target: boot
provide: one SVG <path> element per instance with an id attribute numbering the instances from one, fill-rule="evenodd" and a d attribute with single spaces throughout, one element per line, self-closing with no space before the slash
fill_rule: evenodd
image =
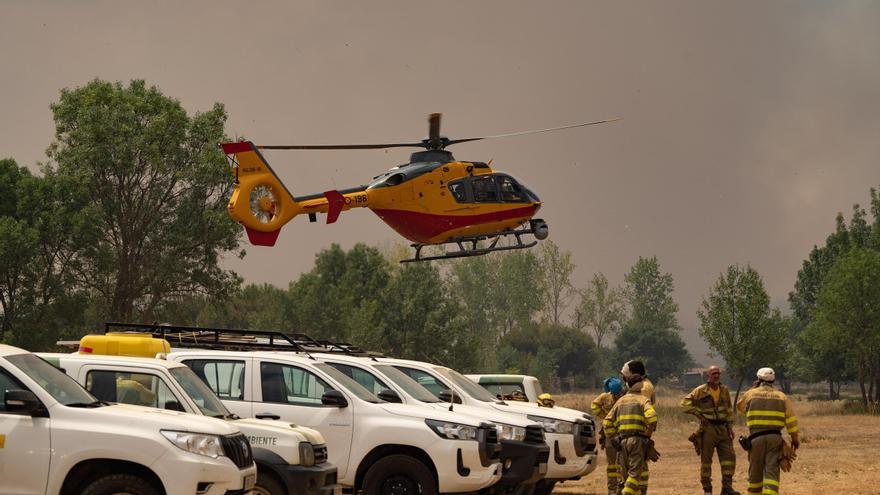
<path id="1" fill-rule="evenodd" d="M 722 488 L 721 495 L 742 495 L 737 491 L 736 491 L 731 487 L 724 487 L 726 488 Z"/>

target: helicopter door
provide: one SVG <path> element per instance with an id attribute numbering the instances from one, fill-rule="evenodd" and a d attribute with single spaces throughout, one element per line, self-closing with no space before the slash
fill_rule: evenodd
<path id="1" fill-rule="evenodd" d="M 472 177 L 471 182 L 474 202 L 479 203 L 496 203 L 500 202 L 500 197 L 498 189 L 493 176 L 491 175 L 481 175 L 483 176 Z"/>
<path id="2" fill-rule="evenodd" d="M 529 202 L 528 197 L 516 180 L 509 176 L 501 174 L 495 174 L 495 180 L 500 192 L 501 200 L 504 202 Z"/>

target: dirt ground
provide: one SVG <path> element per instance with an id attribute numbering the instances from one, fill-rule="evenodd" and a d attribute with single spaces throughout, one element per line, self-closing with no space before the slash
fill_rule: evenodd
<path id="1" fill-rule="evenodd" d="M 795 409 L 801 428 L 801 447 L 798 452 L 798 459 L 789 473 L 782 473 L 780 493 L 800 495 L 876 495 L 880 494 L 880 417 L 863 415 L 842 415 L 834 402 L 806 402 L 795 397 Z M 664 391 L 658 389 L 658 411 L 660 425 L 654 439 L 662 457 L 658 463 L 649 463 L 650 479 L 648 492 L 652 495 L 678 495 L 689 494 L 702 495 L 699 479 L 699 458 L 686 438 L 697 426 L 676 408 L 678 390 Z M 581 480 L 567 482 L 556 487 L 555 493 L 594 495 L 607 495 L 605 472 L 606 462 L 604 451 L 600 451 L 599 465 L 593 473 Z M 747 486 L 748 455 L 736 443 L 737 463 L 734 488 L 745 495 Z M 588 411 L 588 402 L 593 395 L 572 395 L 559 396 L 557 404 Z M 720 473 L 716 455 L 713 462 L 713 485 L 717 494 L 720 490 Z M 736 427 L 737 436 L 746 432 L 746 427 L 741 424 Z"/>

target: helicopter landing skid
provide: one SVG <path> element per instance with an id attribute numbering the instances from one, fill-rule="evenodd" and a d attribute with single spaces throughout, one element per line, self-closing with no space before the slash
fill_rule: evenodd
<path id="1" fill-rule="evenodd" d="M 410 259 L 403 259 L 401 263 L 417 262 L 478 256 L 482 256 L 491 252 L 524 249 L 530 248 L 537 245 L 538 241 L 524 242 L 520 236 L 528 234 L 536 234 L 535 224 L 530 227 L 518 230 L 512 230 L 476 236 L 453 238 L 445 242 L 436 244 L 421 244 L 415 243 L 410 245 L 415 249 L 415 256 Z M 427 246 L 441 246 L 451 244 L 458 246 L 458 251 L 446 252 L 440 255 L 428 256 L 421 256 L 421 249 Z M 498 246 L 498 240 L 509 236 L 514 236 L 516 240 L 515 244 Z M 480 241 L 491 241 L 488 246 L 479 247 Z M 547 234 L 545 230 L 537 234 Z"/>

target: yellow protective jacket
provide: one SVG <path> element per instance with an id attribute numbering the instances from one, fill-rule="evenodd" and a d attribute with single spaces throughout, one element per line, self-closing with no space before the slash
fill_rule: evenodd
<path id="1" fill-rule="evenodd" d="M 703 384 L 694 389 L 682 399 L 681 406 L 685 413 L 694 415 L 698 417 L 702 417 L 711 422 L 723 421 L 728 424 L 733 422 L 734 414 L 729 388 L 719 383 L 720 391 L 717 405 L 710 392 L 709 384 Z"/>
<path id="2" fill-rule="evenodd" d="M 649 399 L 652 404 L 656 404 L 656 398 L 655 394 L 654 385 L 648 378 L 643 378 L 641 382 L 639 382 L 641 385 L 641 391 L 642 395 Z"/>
<path id="3" fill-rule="evenodd" d="M 591 411 L 596 418 L 605 418 L 619 398 L 614 396 L 611 392 L 604 392 L 594 399 L 591 404 Z"/>
<path id="4" fill-rule="evenodd" d="M 784 426 L 790 435 L 796 435 L 799 430 L 796 416 L 794 414 L 791 400 L 782 392 L 773 388 L 771 384 L 763 383 L 759 386 L 751 389 L 744 393 L 736 405 L 738 411 L 746 416 L 747 425 L 751 434 L 767 430 L 781 430 Z"/>
<path id="5" fill-rule="evenodd" d="M 611 437 L 618 434 L 624 437 L 638 434 L 650 436 L 656 428 L 658 418 L 651 401 L 642 395 L 640 384 L 636 384 L 629 392 L 617 401 L 605 418 L 603 425 L 606 437 Z"/>

